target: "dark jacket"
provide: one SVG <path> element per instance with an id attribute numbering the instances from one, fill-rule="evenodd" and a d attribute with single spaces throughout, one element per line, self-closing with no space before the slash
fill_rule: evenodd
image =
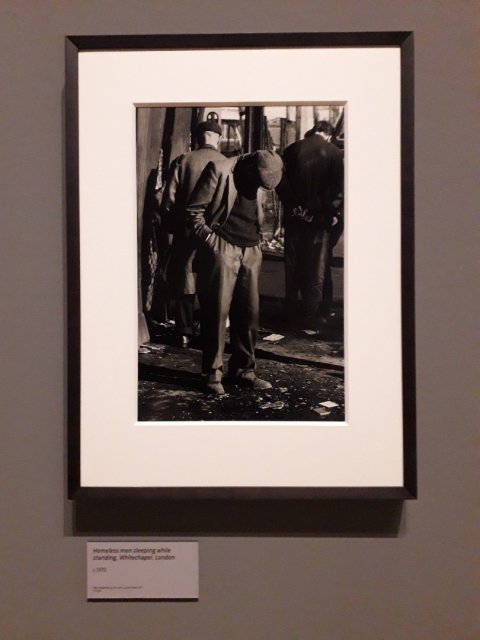
<path id="1" fill-rule="evenodd" d="M 317 224 L 321 221 L 327 223 L 337 211 L 332 204 L 343 192 L 344 171 L 343 166 L 343 154 L 336 146 L 328 142 L 320 135 L 312 135 L 307 138 L 297 141 L 285 149 L 283 156 L 285 171 L 283 180 L 277 188 L 277 191 L 286 211 L 286 223 L 291 210 L 299 205 L 312 213 Z"/>
<path id="2" fill-rule="evenodd" d="M 167 271 L 167 277 L 173 297 L 184 294 L 194 294 L 196 290 L 195 274 L 193 272 L 192 265 L 196 248 L 191 229 L 187 224 L 187 220 L 185 207 L 206 166 L 212 161 L 218 162 L 226 159 L 215 147 L 206 145 L 198 149 L 178 156 L 171 164 L 160 207 L 161 224 L 169 233 L 173 234 L 173 243 Z"/>
<path id="3" fill-rule="evenodd" d="M 234 182 L 234 169 L 241 156 L 227 159 L 221 162 L 211 162 L 206 168 L 194 191 L 186 208 L 190 226 L 197 238 L 201 241 L 205 241 L 214 229 L 225 223 L 233 207 L 238 192 Z M 262 190 L 258 188 L 257 195 L 257 213 L 259 226 L 263 221 Z"/>
<path id="4" fill-rule="evenodd" d="M 183 235 L 187 230 L 185 207 L 206 166 L 212 161 L 219 162 L 226 159 L 217 149 L 208 144 L 198 149 L 181 155 L 172 162 L 161 202 L 160 213 L 162 224 L 170 233 Z"/>

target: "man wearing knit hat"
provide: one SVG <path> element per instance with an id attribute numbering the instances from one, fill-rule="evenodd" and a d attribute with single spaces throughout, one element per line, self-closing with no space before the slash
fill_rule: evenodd
<path id="1" fill-rule="evenodd" d="M 185 206 L 207 164 L 212 161 L 220 161 L 226 158 L 217 150 L 222 133 L 221 125 L 212 119 L 197 124 L 195 132 L 198 148 L 190 152 L 180 155 L 172 162 L 163 195 L 160 210 L 160 216 L 165 229 L 173 235 L 172 249 L 167 271 L 167 278 L 171 294 L 175 301 L 175 332 L 179 346 L 188 347 L 193 331 L 194 306 L 196 290 L 195 274 L 192 269 L 192 264 L 196 250 L 195 241 L 186 223 Z"/>
<path id="2" fill-rule="evenodd" d="M 189 221 L 199 247 L 196 258 L 203 350 L 202 367 L 206 391 L 218 395 L 226 393 L 222 384 L 226 321 L 230 317 L 230 340 L 231 354 L 228 373 L 231 380 L 237 384 L 259 390 L 271 388 L 271 383 L 255 375 L 255 350 L 259 317 L 259 300 L 258 283 L 262 257 L 260 245 L 260 234 L 263 218 L 262 189 L 274 189 L 281 181 L 283 164 L 281 158 L 274 151 L 261 150 L 253 153 L 209 164 L 197 185 L 186 208 Z"/>

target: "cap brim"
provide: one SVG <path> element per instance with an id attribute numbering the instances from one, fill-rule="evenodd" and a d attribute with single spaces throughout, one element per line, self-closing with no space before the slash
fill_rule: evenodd
<path id="1" fill-rule="evenodd" d="M 277 171 L 261 170 L 260 168 L 259 173 L 261 184 L 261 186 L 267 189 L 274 189 L 280 183 L 282 176 L 282 171 Z"/>

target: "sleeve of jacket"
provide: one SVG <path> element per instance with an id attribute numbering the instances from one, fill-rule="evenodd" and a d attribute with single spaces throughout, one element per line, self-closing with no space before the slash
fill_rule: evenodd
<path id="1" fill-rule="evenodd" d="M 180 173 L 181 161 L 183 156 L 181 155 L 173 161 L 170 167 L 169 172 L 160 207 L 160 213 L 162 224 L 169 233 L 173 233 L 176 227 L 175 214 L 176 195 L 180 179 Z"/>
<path id="2" fill-rule="evenodd" d="M 193 229 L 194 235 L 202 241 L 205 241 L 212 232 L 212 230 L 208 225 L 205 217 L 208 206 L 212 202 L 219 187 L 219 174 L 215 163 L 211 162 L 206 166 L 186 206 L 187 221 L 187 225 Z"/>
<path id="3" fill-rule="evenodd" d="M 264 211 L 264 207 L 266 199 L 266 191 L 260 188 L 257 191 L 257 219 L 260 232 L 264 221 L 265 215 Z"/>
<path id="4" fill-rule="evenodd" d="M 283 205 L 288 209 L 292 209 L 298 203 L 286 174 L 284 170 L 280 184 L 276 187 L 276 191 Z"/>
<path id="5" fill-rule="evenodd" d="M 336 192 L 336 194 L 343 196 L 344 186 L 344 166 L 343 153 L 339 149 L 335 148 L 335 152 L 333 157 L 333 161 L 331 167 L 331 183 L 333 188 Z"/>
<path id="6" fill-rule="evenodd" d="M 290 157 L 291 155 L 291 147 L 294 145 L 291 145 L 285 149 L 282 159 L 283 161 L 283 169 L 281 181 L 276 188 L 277 195 L 285 208 L 289 210 L 296 206 L 298 203 L 287 175 L 287 165 L 289 165 L 291 161 Z"/>

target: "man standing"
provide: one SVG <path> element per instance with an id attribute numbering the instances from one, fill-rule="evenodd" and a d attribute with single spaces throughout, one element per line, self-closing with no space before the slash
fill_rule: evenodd
<path id="1" fill-rule="evenodd" d="M 271 388 L 271 383 L 255 376 L 255 350 L 259 318 L 259 298 L 258 283 L 262 257 L 260 246 L 260 234 L 263 217 L 260 187 L 273 190 L 280 181 L 282 173 L 282 162 L 280 157 L 272 151 L 262 150 L 218 163 L 212 161 L 202 176 L 187 206 L 190 223 L 199 245 L 196 257 L 203 349 L 202 367 L 206 391 L 218 395 L 226 393 L 222 384 L 226 321 L 230 316 L 230 336 L 231 356 L 229 362 L 229 376 L 236 383 L 259 390 Z"/>
<path id="2" fill-rule="evenodd" d="M 286 309 L 288 313 L 298 309 L 298 291 L 301 293 L 304 328 L 318 331 L 327 319 L 331 297 L 331 279 L 330 271 L 333 246 L 340 236 L 342 226 L 341 217 L 341 207 L 343 196 L 343 153 L 330 142 L 333 131 L 332 125 L 325 121 L 321 121 L 305 134 L 305 139 L 295 142 L 284 151 L 285 175 L 277 190 L 285 210 L 285 257 Z"/>
<path id="3" fill-rule="evenodd" d="M 224 160 L 224 156 L 217 150 L 222 133 L 221 125 L 214 121 L 200 122 L 195 131 L 195 135 L 198 145 L 197 149 L 179 156 L 172 162 L 162 200 L 160 210 L 161 219 L 167 231 L 173 234 L 173 243 L 167 271 L 167 278 L 172 296 L 175 298 L 175 333 L 180 346 L 188 347 L 193 331 L 194 306 L 196 290 L 195 275 L 192 270 L 192 264 L 196 249 L 191 230 L 187 225 L 185 207 L 203 171 L 209 162 Z"/>

